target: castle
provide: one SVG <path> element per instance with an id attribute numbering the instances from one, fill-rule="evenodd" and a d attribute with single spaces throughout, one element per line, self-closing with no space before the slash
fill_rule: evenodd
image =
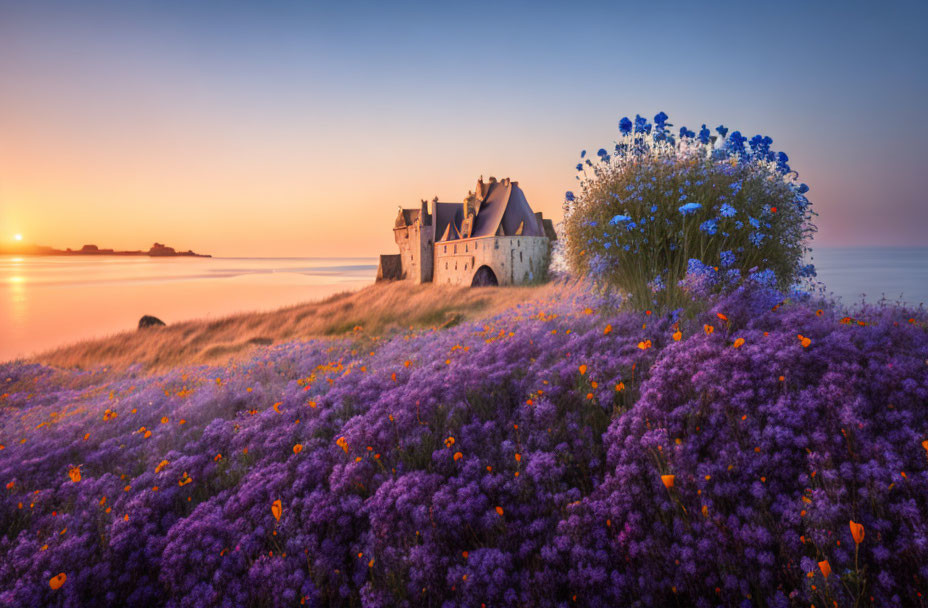
<path id="1" fill-rule="evenodd" d="M 546 275 L 552 242 L 557 238 L 551 221 L 532 211 L 518 183 L 507 178 L 499 181 L 492 177 L 486 183 L 481 176 L 477 183 L 476 192 L 469 192 L 463 203 L 438 202 L 437 196 L 430 206 L 423 199 L 419 208 L 399 210 L 393 230 L 400 254 L 380 255 L 377 280 L 409 280 L 419 283 L 433 282 L 440 284 L 479 286 L 492 285 L 519 285 L 543 279 Z"/>

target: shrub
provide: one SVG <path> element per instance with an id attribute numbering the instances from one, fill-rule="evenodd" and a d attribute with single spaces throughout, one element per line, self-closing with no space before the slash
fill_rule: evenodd
<path id="1" fill-rule="evenodd" d="M 757 135 L 748 141 L 740 134 L 719 126 L 714 137 L 704 124 L 697 134 L 682 127 L 677 138 L 671 134 L 666 114 L 660 112 L 652 125 L 638 115 L 633 123 L 626 117 L 619 122 L 620 136 L 612 152 L 600 148 L 596 163 L 583 150 L 578 168 L 579 193 L 567 192 L 565 205 L 566 257 L 572 270 L 605 286 L 620 288 L 629 294 L 631 303 L 642 308 L 679 305 L 688 286 L 679 284 L 689 272 L 694 275 L 707 268 L 718 274 L 715 287 L 727 285 L 748 274 L 768 271 L 774 284 L 784 290 L 802 276 L 814 273 L 814 268 L 801 264 L 814 230 L 812 208 L 805 195 L 809 187 L 797 182 L 798 174 L 789 167 L 787 154 L 771 150 L 772 138 Z"/>

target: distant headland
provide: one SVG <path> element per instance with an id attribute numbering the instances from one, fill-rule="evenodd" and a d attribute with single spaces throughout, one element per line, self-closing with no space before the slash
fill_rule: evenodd
<path id="1" fill-rule="evenodd" d="M 208 258 L 212 255 L 194 253 L 191 249 L 184 252 L 177 251 L 173 248 L 157 242 L 149 250 L 119 251 L 109 248 L 100 249 L 97 245 L 87 244 L 76 250 L 69 248 L 63 250 L 41 245 L 18 245 L 14 247 L 0 246 L 0 254 L 55 256 L 138 256 L 161 257 L 203 257 Z"/>

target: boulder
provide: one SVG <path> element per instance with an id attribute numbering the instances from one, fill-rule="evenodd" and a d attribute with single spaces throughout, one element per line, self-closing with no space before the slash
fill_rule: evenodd
<path id="1" fill-rule="evenodd" d="M 138 325 L 138 329 L 143 329 L 153 327 L 161 326 L 165 326 L 166 324 L 158 318 L 150 315 L 144 315 L 139 321 Z"/>

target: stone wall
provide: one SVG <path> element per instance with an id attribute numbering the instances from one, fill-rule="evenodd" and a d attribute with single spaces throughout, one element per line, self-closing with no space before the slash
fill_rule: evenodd
<path id="1" fill-rule="evenodd" d="M 432 280 L 433 261 L 432 253 L 433 235 L 433 225 L 423 226 L 417 221 L 410 226 L 394 229 L 395 240 L 399 248 L 403 279 L 411 280 L 417 283 L 428 282 Z"/>
<path id="2" fill-rule="evenodd" d="M 376 278 L 376 282 L 392 280 L 399 280 L 403 278 L 401 256 L 398 254 L 388 254 L 386 255 L 380 255 Z"/>
<path id="3" fill-rule="evenodd" d="M 547 237 L 507 236 L 498 236 L 472 239 L 463 239 L 447 242 L 440 242 L 434 245 L 434 266 L 433 283 L 470 286 L 478 269 L 483 266 L 488 266 L 496 276 L 499 285 L 525 284 L 543 278 L 546 274 L 549 257 L 549 241 Z"/>

